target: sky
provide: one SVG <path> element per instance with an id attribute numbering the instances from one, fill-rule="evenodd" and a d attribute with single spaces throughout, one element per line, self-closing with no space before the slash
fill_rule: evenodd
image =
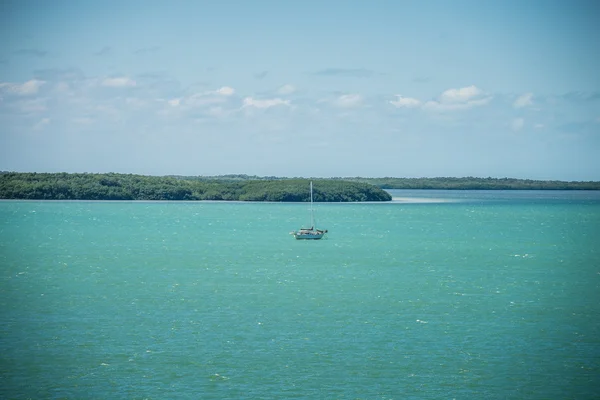
<path id="1" fill-rule="evenodd" d="M 24 172 L 111 172 L 153 175 L 211 175 L 234 174 L 298 177 L 504 177 L 551 180 L 600 181 L 600 1 L 535 0 L 520 1 L 287 0 L 63 1 L 0 0 L 0 170 Z"/>

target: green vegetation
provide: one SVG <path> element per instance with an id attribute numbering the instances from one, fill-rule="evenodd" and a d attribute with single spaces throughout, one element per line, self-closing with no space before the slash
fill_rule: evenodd
<path id="1" fill-rule="evenodd" d="M 569 182 L 561 181 L 549 181 L 507 178 L 484 178 L 468 177 L 456 178 L 448 177 L 426 178 L 357 178 L 334 178 L 348 181 L 369 183 L 383 189 L 448 189 L 471 190 L 600 190 L 600 182 L 589 181 L 587 182 L 573 181 Z"/>
<path id="2" fill-rule="evenodd" d="M 331 180 L 367 183 L 383 189 L 429 189 L 482 190 L 600 190 L 600 182 L 594 181 L 572 181 L 538 180 L 507 178 L 491 178 L 463 177 L 459 178 L 449 177 L 421 178 L 396 178 L 392 177 L 376 178 L 352 177 L 336 177 Z M 203 176 L 191 177 L 174 177 L 180 179 L 188 179 L 204 181 L 221 181 L 225 182 L 255 180 L 285 180 L 290 178 L 269 176 L 265 177 L 242 175 Z"/>
<path id="3" fill-rule="evenodd" d="M 0 172 L 0 199 L 99 200 L 211 200 L 297 202 L 309 201 L 309 179 L 299 178 L 264 177 L 241 175 L 207 176 L 168 176 L 164 177 L 108 173 L 109 174 L 27 173 Z M 460 189 L 464 190 L 483 189 L 490 190 L 497 189 L 514 190 L 527 189 L 564 190 L 600 190 L 600 182 L 574 182 L 484 178 L 366 178 L 356 177 L 352 178 L 312 179 L 314 183 L 314 201 L 323 202 L 389 201 L 392 197 L 382 189 Z"/>
<path id="4" fill-rule="evenodd" d="M 107 174 L 19 173 L 6 172 L 0 174 L 0 198 L 5 199 L 87 200 L 208 200 L 298 202 L 309 201 L 309 179 L 230 179 L 226 177 L 203 178 L 199 177 L 161 177 L 111 173 Z M 322 202 L 390 201 L 392 196 L 383 190 L 367 183 L 328 179 L 314 179 L 314 201 Z"/>

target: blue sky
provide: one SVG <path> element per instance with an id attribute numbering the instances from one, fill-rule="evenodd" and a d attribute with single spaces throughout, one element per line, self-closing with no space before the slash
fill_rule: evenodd
<path id="1" fill-rule="evenodd" d="M 156 175 L 213 175 L 235 173 L 258 175 L 321 177 L 341 176 L 404 177 L 468 176 L 600 181 L 600 3 L 595 1 L 334 1 L 232 1 L 17 1 L 3 0 L 0 6 L 0 170 L 48 172 L 117 172 Z"/>

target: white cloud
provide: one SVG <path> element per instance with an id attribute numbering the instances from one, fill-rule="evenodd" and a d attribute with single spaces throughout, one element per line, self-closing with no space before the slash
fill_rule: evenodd
<path id="1" fill-rule="evenodd" d="M 530 93 L 525 93 L 517 98 L 513 104 L 514 108 L 520 108 L 528 106 L 531 106 L 533 103 L 532 99 L 534 94 Z"/>
<path id="2" fill-rule="evenodd" d="M 43 129 L 43 127 L 47 125 L 51 122 L 50 118 L 43 118 L 35 124 L 33 128 L 37 130 L 42 129 Z"/>
<path id="3" fill-rule="evenodd" d="M 524 121 L 525 122 L 523 118 L 515 118 L 511 123 L 511 127 L 514 131 L 518 131 L 522 129 L 524 125 Z"/>
<path id="4" fill-rule="evenodd" d="M 175 98 L 167 101 L 170 106 L 175 107 L 179 106 L 181 101 L 181 98 Z"/>
<path id="5" fill-rule="evenodd" d="M 492 98 L 480 89 L 473 85 L 467 87 L 456 89 L 449 89 L 445 91 L 435 100 L 427 101 L 423 106 L 423 108 L 435 111 L 441 111 L 462 110 L 484 105 L 490 102 Z"/>
<path id="6" fill-rule="evenodd" d="M 226 96 L 229 96 L 235 93 L 235 90 L 232 88 L 227 86 L 223 86 L 225 87 L 222 87 L 211 93 L 213 93 L 218 94 Z"/>
<path id="7" fill-rule="evenodd" d="M 290 94 L 295 92 L 296 90 L 296 89 L 293 85 L 289 84 L 285 84 L 287 85 L 284 85 L 278 89 L 278 93 L 284 95 Z"/>
<path id="8" fill-rule="evenodd" d="M 210 96 L 205 93 L 200 93 L 181 100 L 178 104 L 181 104 L 182 100 L 184 105 L 195 107 L 198 107 L 215 104 L 223 103 L 227 101 L 226 97 L 222 96 L 216 96 L 214 95 Z"/>
<path id="9" fill-rule="evenodd" d="M 172 107 L 176 107 L 180 106 L 185 108 L 194 107 L 200 107 L 223 103 L 227 102 L 227 98 L 233 95 L 235 91 L 232 87 L 224 86 L 219 89 L 196 93 L 185 97 L 173 98 L 166 102 Z"/>
<path id="10" fill-rule="evenodd" d="M 18 87 L 17 92 L 20 94 L 33 94 L 37 93 L 39 89 L 39 88 L 46 82 L 34 79 L 26 82 Z"/>
<path id="11" fill-rule="evenodd" d="M 535 123 L 534 128 L 539 129 L 541 129 L 545 127 L 545 125 L 540 123 L 537 124 L 536 125 Z"/>
<path id="12" fill-rule="evenodd" d="M 434 100 L 424 103 L 423 108 L 435 111 L 448 111 L 469 109 L 470 108 L 487 104 L 491 99 L 490 97 L 480 99 L 468 101 L 463 103 L 446 103 Z"/>
<path id="13" fill-rule="evenodd" d="M 455 89 L 449 89 L 443 92 L 435 99 L 423 102 L 419 99 L 407 97 L 400 95 L 396 95 L 397 99 L 389 102 L 397 108 L 416 108 L 421 107 L 424 109 L 434 111 L 441 111 L 462 110 L 484 105 L 490 102 L 493 97 L 488 95 L 482 90 L 473 85 L 467 87 Z"/>
<path id="14" fill-rule="evenodd" d="M 443 92 L 439 97 L 439 101 L 442 103 L 465 103 L 469 101 L 474 98 L 480 97 L 483 93 L 480 89 L 473 85 L 467 87 L 456 89 L 449 89 Z"/>
<path id="15" fill-rule="evenodd" d="M 291 102 L 288 100 L 283 100 L 279 98 L 261 100 L 257 99 L 253 99 L 252 97 L 246 97 L 243 101 L 243 107 L 267 108 L 268 108 L 280 105 L 284 105 L 289 106 Z"/>
<path id="16" fill-rule="evenodd" d="M 408 97 L 404 97 L 401 95 L 396 95 L 397 99 L 397 100 L 388 102 L 398 108 L 404 107 L 407 108 L 411 108 L 418 107 L 421 105 L 421 101 L 417 99 Z"/>
<path id="17" fill-rule="evenodd" d="M 361 96 L 357 94 L 348 94 L 346 95 L 342 95 L 335 99 L 334 104 L 339 107 L 344 108 L 351 108 L 359 106 L 362 102 L 362 100 L 363 100 Z"/>
<path id="18" fill-rule="evenodd" d="M 117 77 L 113 78 L 106 78 L 102 81 L 102 85 L 108 87 L 132 87 L 136 86 L 136 82 L 133 80 L 127 77 Z"/>
<path id="19" fill-rule="evenodd" d="M 0 90 L 10 93 L 21 95 L 27 95 L 36 94 L 41 86 L 46 82 L 36 79 L 32 79 L 22 84 L 12 83 L 0 83 Z"/>

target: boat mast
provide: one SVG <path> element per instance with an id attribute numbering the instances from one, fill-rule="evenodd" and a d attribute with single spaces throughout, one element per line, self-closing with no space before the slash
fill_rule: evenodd
<path id="1" fill-rule="evenodd" d="M 311 209 L 310 207 L 311 213 L 311 229 L 314 229 L 314 225 L 313 208 L 313 193 L 312 180 L 310 183 L 310 193 Z"/>

